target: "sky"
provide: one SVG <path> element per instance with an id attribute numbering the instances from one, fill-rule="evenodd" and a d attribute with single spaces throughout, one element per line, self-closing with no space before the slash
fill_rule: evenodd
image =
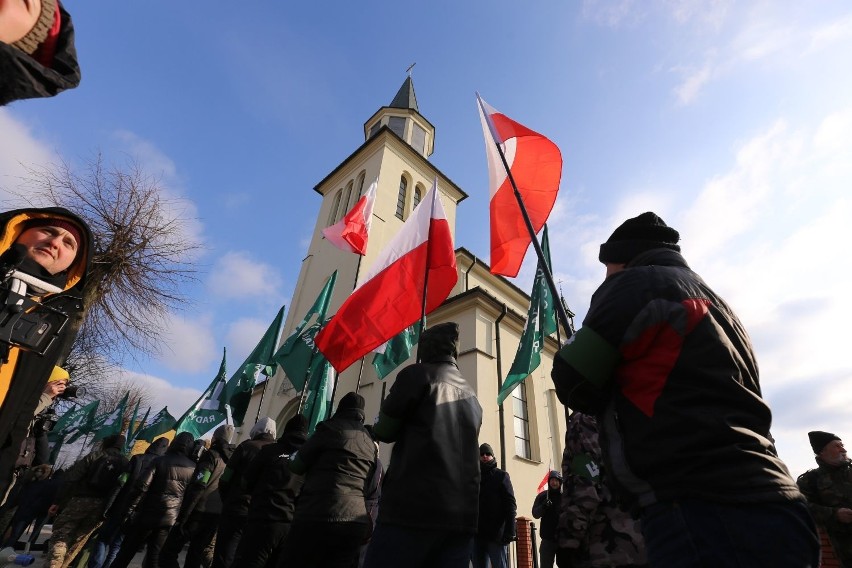
<path id="1" fill-rule="evenodd" d="M 436 128 L 434 164 L 471 196 L 458 209 L 456 244 L 488 259 L 488 174 L 474 91 L 503 113 L 554 140 L 565 159 L 560 194 L 549 222 L 554 274 L 580 323 L 603 273 L 597 248 L 624 219 L 652 209 L 681 232 L 683 253 L 694 269 L 733 306 L 751 335 L 759 360 L 763 393 L 774 411 L 773 431 L 780 454 L 795 476 L 814 465 L 806 433 L 818 428 L 852 440 L 852 363 L 846 353 L 852 306 L 845 298 L 851 272 L 847 249 L 852 239 L 852 68 L 852 7 L 845 1 L 620 0 L 407 3 L 370 1 L 332 5 L 262 1 L 245 5 L 149 2 L 69 2 L 83 77 L 80 87 L 51 99 L 20 101 L 0 109 L 0 199 L 19 186 L 26 169 L 64 160 L 79 168 L 99 152 L 114 165 L 135 161 L 160 180 L 168 195 L 183 200 L 187 233 L 201 240 L 198 281 L 184 290 L 192 300 L 164 323 L 162 355 L 126 362 L 123 374 L 153 387 L 156 403 L 181 413 L 215 376 L 224 346 L 233 369 L 253 347 L 281 305 L 289 303 L 321 201 L 312 188 L 363 142 L 363 122 L 395 96 L 410 64 L 420 111 Z M 530 291 L 535 263 L 530 253 L 515 285 Z"/>

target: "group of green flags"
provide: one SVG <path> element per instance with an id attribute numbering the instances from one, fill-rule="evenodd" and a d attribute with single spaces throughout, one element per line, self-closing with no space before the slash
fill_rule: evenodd
<path id="1" fill-rule="evenodd" d="M 285 307 L 281 308 L 257 345 L 231 377 L 227 378 L 225 350 L 217 375 L 195 403 L 177 421 L 164 407 L 149 421 L 150 407 L 142 420 L 137 420 L 139 405 L 137 401 L 126 435 L 128 449 L 138 440 L 151 441 L 168 431 L 187 432 L 198 438 L 223 422 L 229 421 L 238 426 L 243 424 L 253 391 L 261 376 L 271 377 L 278 367 L 282 368 L 293 387 L 301 393 L 299 409 L 308 419 L 310 432 L 330 414 L 335 382 L 335 370 L 314 344 L 314 338 L 326 322 L 326 315 L 337 278 L 337 270 L 328 279 L 314 303 L 288 338 L 277 349 L 284 320 Z M 540 365 L 542 345 L 546 337 L 556 332 L 558 327 L 554 306 L 555 299 L 548 288 L 543 271 L 549 270 L 550 256 L 547 229 L 545 224 L 541 244 L 547 267 L 537 266 L 527 319 L 515 358 L 498 394 L 498 404 L 502 404 L 515 388 Z M 84 435 L 93 434 L 92 443 L 111 435 L 121 433 L 129 394 L 126 394 L 116 408 L 102 414 L 97 414 L 98 401 L 70 409 L 58 421 L 50 435 L 54 442 L 72 443 Z M 372 364 L 379 379 L 383 380 L 395 369 L 410 358 L 418 342 L 421 323 L 417 322 L 387 342 L 383 351 L 373 355 Z"/>

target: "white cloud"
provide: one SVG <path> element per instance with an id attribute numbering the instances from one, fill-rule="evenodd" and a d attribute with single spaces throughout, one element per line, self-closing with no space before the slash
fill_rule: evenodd
<path id="1" fill-rule="evenodd" d="M 243 361 L 257 344 L 264 334 L 270 325 L 270 321 L 253 318 L 243 318 L 234 322 L 230 325 L 226 335 L 226 340 L 229 351 L 229 360 L 234 362 L 230 365 L 236 370 L 236 365 Z"/>
<path id="2" fill-rule="evenodd" d="M 208 281 L 208 288 L 214 295 L 228 299 L 266 298 L 273 302 L 280 298 L 280 292 L 283 282 L 281 275 L 273 266 L 256 260 L 244 251 L 227 252 L 219 258 L 212 269 Z"/>
<path id="3" fill-rule="evenodd" d="M 691 69 L 685 72 L 683 80 L 674 88 L 679 104 L 684 105 L 688 105 L 694 101 L 703 87 L 710 81 L 712 74 L 712 68 L 710 64 L 706 64 L 698 69 Z"/>
<path id="4" fill-rule="evenodd" d="M 164 324 L 162 335 L 162 342 L 164 346 L 160 359 L 165 365 L 174 370 L 189 373 L 196 373 L 212 368 L 220 361 L 221 353 L 211 330 L 211 319 L 208 315 L 193 320 L 172 313 Z"/>
<path id="5" fill-rule="evenodd" d="M 184 412 L 198 399 L 202 392 L 198 389 L 187 387 L 178 387 L 161 378 L 146 374 L 127 370 L 121 370 L 119 378 L 138 384 L 151 394 L 151 402 L 152 414 L 167 405 L 171 414 L 177 419 Z"/>
<path id="6" fill-rule="evenodd" d="M 634 0 L 584 0 L 582 6 L 582 16 L 586 19 L 594 22 L 599 25 L 615 28 L 636 23 L 643 15 L 638 7 L 640 5 Z"/>
<path id="7" fill-rule="evenodd" d="M 0 200 L 15 199 L 9 194 L 9 190 L 15 191 L 21 184 L 22 179 L 28 177 L 26 167 L 39 167 L 57 160 L 57 155 L 48 149 L 46 142 L 38 139 L 28 125 L 16 119 L 11 111 L 0 107 L 0 164 Z"/>

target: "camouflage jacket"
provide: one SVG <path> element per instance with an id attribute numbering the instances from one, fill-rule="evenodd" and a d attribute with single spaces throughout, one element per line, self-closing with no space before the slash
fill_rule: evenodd
<path id="1" fill-rule="evenodd" d="M 576 412 L 569 418 L 562 464 L 564 480 L 560 514 L 557 529 L 557 540 L 560 548 L 576 549 L 574 556 L 575 567 L 581 568 L 644 564 L 646 560 L 643 539 L 637 522 L 615 502 L 613 495 L 606 483 L 606 473 L 603 468 L 596 421 L 594 417 Z"/>
<path id="2" fill-rule="evenodd" d="M 852 508 L 852 462 L 848 462 L 839 466 L 831 466 L 817 459 L 819 467 L 808 471 L 800 476 L 797 481 L 800 490 L 806 497 L 812 514 L 816 522 L 827 529 L 830 533 L 838 531 L 847 534 L 852 534 L 852 524 L 840 523 L 836 518 L 835 514 L 838 508 Z"/>

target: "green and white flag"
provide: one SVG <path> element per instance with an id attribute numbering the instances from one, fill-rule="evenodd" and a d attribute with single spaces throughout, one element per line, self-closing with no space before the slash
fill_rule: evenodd
<path id="1" fill-rule="evenodd" d="M 325 321 L 326 314 L 333 292 L 337 275 L 336 270 L 329 278 L 312 306 L 306 314 L 302 321 L 275 354 L 274 359 L 284 370 L 288 378 L 295 388 L 300 391 L 304 388 L 306 379 L 317 376 L 325 358 L 318 352 L 314 343 L 314 338 Z"/>
<path id="2" fill-rule="evenodd" d="M 385 344 L 385 349 L 383 353 L 376 353 L 372 360 L 372 364 L 376 371 L 378 378 L 382 380 L 395 369 L 411 357 L 413 351 L 419 340 L 420 332 L 420 322 L 418 321 L 395 336 Z"/>
<path id="3" fill-rule="evenodd" d="M 541 264 L 539 263 L 534 281 L 529 310 L 526 323 L 514 361 L 498 395 L 497 401 L 499 406 L 507 398 L 516 387 L 540 365 L 541 359 L 540 354 L 544 338 L 556 332 L 557 324 L 553 297 L 548 287 Z M 545 224 L 541 245 L 548 268 L 551 264 L 547 228 Z"/>
<path id="4" fill-rule="evenodd" d="M 191 433 L 197 439 L 226 419 L 224 392 L 226 384 L 226 356 L 223 349 L 223 357 L 218 374 L 196 402 L 175 424 L 176 433 L 187 432 Z"/>
<path id="5" fill-rule="evenodd" d="M 176 422 L 174 417 L 168 412 L 168 408 L 166 406 L 158 412 L 152 420 L 150 425 L 143 427 L 135 436 L 137 440 L 144 440 L 150 443 L 156 438 L 175 428 Z"/>
<path id="6" fill-rule="evenodd" d="M 310 377 L 305 404 L 301 412 L 308 420 L 308 436 L 313 433 L 318 423 L 326 419 L 331 408 L 331 397 L 333 390 L 333 381 L 334 371 L 330 364 L 322 355 L 318 354 L 317 359 L 322 361 L 315 368 L 314 374 Z"/>
<path id="7" fill-rule="evenodd" d="M 126 440 L 125 451 L 130 451 L 137 439 L 147 420 L 151 410 L 151 407 L 149 406 L 143 418 L 137 422 L 137 413 L 139 406 L 138 402 L 132 418 L 128 427 L 127 442 Z"/>
<path id="8" fill-rule="evenodd" d="M 258 344 L 235 373 L 227 382 L 223 395 L 224 402 L 231 408 L 232 418 L 236 426 L 241 426 L 243 422 L 251 397 L 253 389 L 257 382 L 258 375 L 262 373 L 268 377 L 273 375 L 275 371 L 275 365 L 273 358 L 280 336 L 281 330 L 283 324 L 285 307 L 283 305 Z"/>
<path id="9" fill-rule="evenodd" d="M 76 406 L 68 410 L 61 416 L 48 436 L 51 441 L 59 441 L 64 437 L 77 431 L 83 430 L 88 432 L 99 404 L 98 399 L 84 406 Z"/>
<path id="10" fill-rule="evenodd" d="M 92 443 L 112 435 L 120 434 L 123 428 L 123 420 L 129 395 L 128 391 L 115 408 L 104 416 L 103 421 L 97 429 L 93 438 Z"/>

